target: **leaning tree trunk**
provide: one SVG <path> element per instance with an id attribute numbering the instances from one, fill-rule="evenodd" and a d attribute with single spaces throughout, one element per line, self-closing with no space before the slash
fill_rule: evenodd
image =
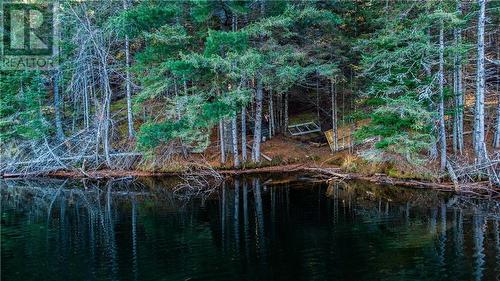
<path id="1" fill-rule="evenodd" d="M 261 77 L 258 77 L 256 93 L 255 107 L 255 116 L 254 137 L 253 144 L 252 159 L 255 163 L 260 161 L 260 146 L 262 137 L 261 136 L 262 121 L 263 99 L 263 87 Z"/>
<path id="2" fill-rule="evenodd" d="M 232 141 L 233 163 L 234 167 L 239 167 L 240 165 L 239 155 L 238 150 L 238 140 L 237 121 L 237 115 L 236 115 L 232 117 L 231 123 Z"/>
<path id="3" fill-rule="evenodd" d="M 461 56 L 458 52 L 455 56 L 454 65 L 454 83 L 455 105 L 455 113 L 453 126 L 454 130 L 453 139 L 453 148 L 455 152 L 462 154 L 464 146 L 463 133 L 463 105 L 464 101 L 463 98 L 462 79 L 462 75 Z M 454 36 L 455 46 L 458 47 L 461 43 L 461 28 L 454 28 Z M 461 2 L 457 0 L 457 13 L 461 14 Z"/>
<path id="4" fill-rule="evenodd" d="M 485 13 L 486 0 L 477 0 L 480 7 L 478 24 L 477 56 L 477 70 L 476 93 L 476 98 L 474 116 L 474 149 L 476 158 L 479 162 L 483 162 L 486 158 L 484 123 L 485 113 L 484 107 L 485 83 L 484 52 L 485 54 L 484 43 Z"/>
<path id="5" fill-rule="evenodd" d="M 445 121 L 444 112 L 444 27 L 442 19 L 440 24 L 439 39 L 439 71 L 438 75 L 439 81 L 439 140 L 441 153 L 440 162 L 440 166 L 442 172 L 446 169 L 446 162 L 447 154 L 446 156 L 447 151 L 446 142 Z"/>
<path id="6" fill-rule="evenodd" d="M 132 109 L 131 94 L 131 86 L 130 63 L 130 57 L 129 38 L 127 34 L 125 37 L 125 47 L 126 69 L 126 92 L 127 110 L 128 132 L 129 138 L 133 138 L 134 134 L 133 123 Z M 128 5 L 127 0 L 123 0 L 123 6 L 124 10 L 128 10 Z"/>

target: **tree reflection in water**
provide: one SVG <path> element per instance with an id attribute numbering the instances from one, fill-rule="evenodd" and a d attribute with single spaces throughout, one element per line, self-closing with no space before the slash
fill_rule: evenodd
<path id="1" fill-rule="evenodd" d="M 241 177 L 229 180 L 211 193 L 197 192 L 197 197 L 177 193 L 174 183 L 150 179 L 100 182 L 46 181 L 2 181 L 2 259 L 7 265 L 2 267 L 2 275 L 15 276 L 17 271 L 23 273 L 23 280 L 57 279 L 113 280 L 180 279 L 231 279 L 266 280 L 275 278 L 302 280 L 313 279 L 380 278 L 390 276 L 394 279 L 415 278 L 434 280 L 486 280 L 499 274 L 500 249 L 498 203 L 434 192 L 377 186 L 356 182 L 346 183 L 334 182 L 329 185 L 282 180 Z"/>

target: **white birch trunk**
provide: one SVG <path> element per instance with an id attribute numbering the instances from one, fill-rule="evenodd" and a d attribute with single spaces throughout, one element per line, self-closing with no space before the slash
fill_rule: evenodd
<path id="1" fill-rule="evenodd" d="M 232 137 L 233 161 L 234 167 L 239 167 L 240 165 L 239 155 L 238 150 L 238 139 L 237 120 L 236 114 L 233 118 L 232 116 L 231 125 Z"/>
<path id="2" fill-rule="evenodd" d="M 454 83 L 455 105 L 454 127 L 453 144 L 455 153 L 459 153 L 462 154 L 464 146 L 463 141 L 463 100 L 462 77 L 462 73 L 461 58 L 460 54 L 456 54 L 454 62 Z M 454 39 L 456 48 L 461 44 L 461 28 L 454 28 Z M 457 13 L 461 14 L 461 2 L 457 0 Z"/>
<path id="3" fill-rule="evenodd" d="M 446 169 L 447 154 L 446 135 L 445 127 L 444 106 L 444 25 L 442 19 L 440 24 L 439 39 L 439 71 L 438 75 L 439 81 L 439 130 L 440 156 L 440 168 L 442 172 Z"/>
<path id="4" fill-rule="evenodd" d="M 241 118 L 241 141 L 242 157 L 242 161 L 245 162 L 247 161 L 247 145 L 246 126 L 246 107 L 244 106 L 242 107 Z"/>
<path id="5" fill-rule="evenodd" d="M 262 137 L 261 135 L 262 131 L 262 122 L 263 100 L 263 89 L 262 78 L 260 77 L 260 73 L 258 73 L 256 79 L 257 88 L 256 86 L 255 107 L 255 117 L 254 136 L 252 154 L 252 160 L 255 162 L 260 162 L 260 149 Z M 260 0 L 260 14 L 263 18 L 265 14 L 265 0 Z M 261 34 L 260 39 L 260 45 L 264 44 L 263 43 L 263 36 Z"/>
<path id="6" fill-rule="evenodd" d="M 281 132 L 283 131 L 283 95 L 281 92 L 278 96 L 277 115 L 278 113 L 278 131 Z"/>
<path id="7" fill-rule="evenodd" d="M 484 54 L 485 52 L 484 45 L 485 12 L 486 0 L 477 0 L 480 7 L 478 20 L 477 45 L 477 69 L 476 92 L 476 97 L 474 117 L 474 147 L 476 158 L 479 162 L 483 162 L 486 158 L 484 123 L 485 114 L 484 107 L 485 83 Z"/>
<path id="8" fill-rule="evenodd" d="M 262 128 L 263 94 L 263 87 L 262 82 L 260 77 L 258 77 L 256 93 L 255 110 L 255 118 L 254 135 L 252 155 L 252 159 L 255 163 L 260 161 L 260 148 L 262 136 L 261 135 Z"/>
<path id="9" fill-rule="evenodd" d="M 219 138 L 221 157 L 221 163 L 225 164 L 224 163 L 226 162 L 226 155 L 224 135 L 224 122 L 222 118 L 219 121 Z"/>
<path id="10" fill-rule="evenodd" d="M 103 78 L 105 93 L 105 105 L 104 111 L 105 109 L 104 126 L 104 131 L 103 138 L 104 152 L 107 166 L 111 168 L 110 148 L 109 137 L 110 132 L 109 132 L 111 112 L 110 105 L 111 101 L 112 93 L 109 83 L 109 78 L 105 60 L 103 59 L 102 64 L 103 62 Z"/>
<path id="11" fill-rule="evenodd" d="M 132 111 L 131 90 L 131 86 L 130 63 L 130 57 L 129 38 L 127 34 L 125 37 L 125 47 L 126 69 L 126 94 L 127 110 L 128 132 L 129 138 L 133 138 L 134 134 L 133 121 Z M 124 10 L 128 10 L 128 5 L 127 0 L 123 0 L 123 6 Z"/>

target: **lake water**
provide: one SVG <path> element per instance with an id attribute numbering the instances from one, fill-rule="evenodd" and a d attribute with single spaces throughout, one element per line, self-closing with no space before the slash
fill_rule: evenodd
<path id="1" fill-rule="evenodd" d="M 500 223 L 499 202 L 486 201 L 426 190 L 414 190 L 356 182 L 350 183 L 320 184 L 306 178 L 295 177 L 290 181 L 268 175 L 257 178 L 243 178 L 228 181 L 209 192 L 199 192 L 195 195 L 173 190 L 174 181 L 149 179 L 94 183 L 63 181 L 1 181 L 1 280 L 291 280 L 500 280 Z"/>

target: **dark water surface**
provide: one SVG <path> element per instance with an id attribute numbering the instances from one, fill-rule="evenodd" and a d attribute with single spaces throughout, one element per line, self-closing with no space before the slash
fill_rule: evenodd
<path id="1" fill-rule="evenodd" d="M 265 177 L 229 181 L 212 193 L 207 192 L 190 198 L 181 192 L 172 192 L 172 183 L 147 180 L 130 182 L 122 181 L 95 184 L 65 181 L 1 181 L 1 280 L 277 280 L 499 280 L 500 270 L 499 203 L 478 200 L 436 192 L 376 186 L 365 183 L 333 184 L 329 186 L 306 181 L 285 182 Z"/>

